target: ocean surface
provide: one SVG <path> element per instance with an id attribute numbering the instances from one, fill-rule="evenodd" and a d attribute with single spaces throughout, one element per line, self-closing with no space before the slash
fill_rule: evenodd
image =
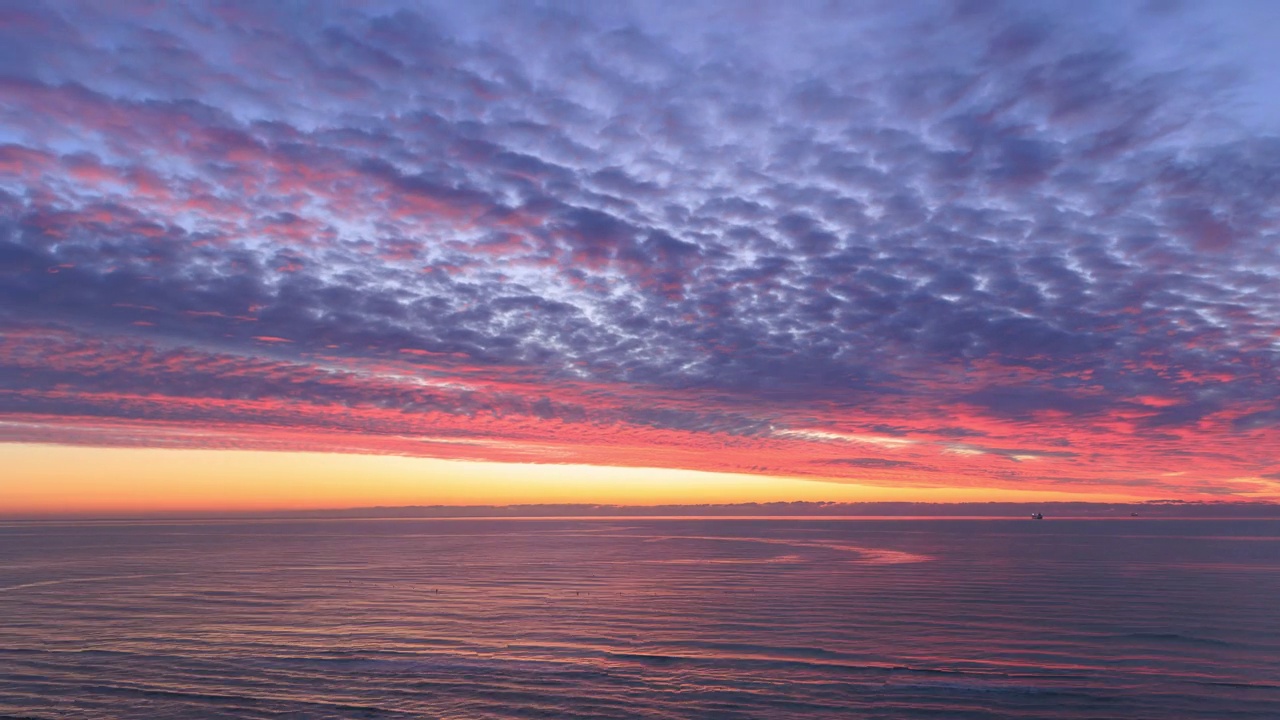
<path id="1" fill-rule="evenodd" d="M 1280 718 L 1280 520 L 1056 519 L 627 519 L 351 520 L 0 524 L 0 717 L 51 718 L 1113 718 Z"/>

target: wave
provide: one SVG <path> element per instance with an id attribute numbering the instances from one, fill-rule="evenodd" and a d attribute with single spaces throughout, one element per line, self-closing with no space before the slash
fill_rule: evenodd
<path id="1" fill-rule="evenodd" d="M 729 536 L 652 535 L 626 535 L 622 537 L 641 538 L 651 542 L 676 541 L 697 541 L 754 543 L 770 545 L 778 545 L 795 548 L 820 549 L 857 555 L 862 563 L 875 565 L 919 563 L 934 560 L 932 556 L 892 549 L 861 546 L 841 543 L 773 538 Z"/>
<path id="2" fill-rule="evenodd" d="M 1201 522 L 1182 540 L 1132 543 L 1107 535 L 1108 525 L 1059 526 L 1051 537 L 1029 523 L 1020 542 L 1008 542 L 1012 522 L 864 524 L 630 520 L 601 527 L 587 520 L 548 534 L 545 525 L 504 520 L 503 531 L 479 535 L 467 526 L 362 525 L 307 534 L 304 523 L 230 535 L 193 526 L 187 539 L 154 536 L 142 527 L 94 527 L 75 539 L 49 528 L 49 542 L 0 543 L 0 554 L 21 563 L 0 575 L 0 717 L 110 717 L 130 720 L 202 717 L 270 718 L 457 717 L 508 719 L 704 718 L 794 720 L 858 717 L 1076 720 L 1087 717 L 1273 720 L 1280 703 L 1280 639 L 1271 598 L 1280 596 L 1280 572 L 1257 572 L 1241 564 L 1239 545 L 1199 542 L 1194 535 L 1225 531 Z M 1257 550 L 1256 563 L 1280 567 L 1280 559 Z"/>

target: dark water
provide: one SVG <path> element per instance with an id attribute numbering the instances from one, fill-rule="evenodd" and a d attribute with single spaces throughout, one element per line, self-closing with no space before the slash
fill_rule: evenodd
<path id="1" fill-rule="evenodd" d="M 424 520 L 0 525 L 0 716 L 43 718 L 829 718 L 1280 718 L 1280 520 L 1140 520 L 1108 520 Z"/>

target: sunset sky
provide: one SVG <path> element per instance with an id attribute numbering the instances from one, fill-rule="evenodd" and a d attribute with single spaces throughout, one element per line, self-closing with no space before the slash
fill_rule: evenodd
<path id="1" fill-rule="evenodd" d="M 724 502 L 780 500 L 1280 500 L 1280 87 L 1280 4 L 1265 2 L 649 2 L 619 3 L 21 2 L 0 8 L 0 512 L 551 502 Z"/>

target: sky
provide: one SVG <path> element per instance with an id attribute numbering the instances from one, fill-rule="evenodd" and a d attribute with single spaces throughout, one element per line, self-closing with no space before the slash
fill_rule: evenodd
<path id="1" fill-rule="evenodd" d="M 19 2 L 0 5 L 0 460 L 0 510 L 211 507 L 310 507 L 388 503 L 619 502 L 942 499 L 1103 499 L 1280 500 L 1280 94 L 1277 4 L 1266 2 L 635 2 L 631 3 Z"/>

